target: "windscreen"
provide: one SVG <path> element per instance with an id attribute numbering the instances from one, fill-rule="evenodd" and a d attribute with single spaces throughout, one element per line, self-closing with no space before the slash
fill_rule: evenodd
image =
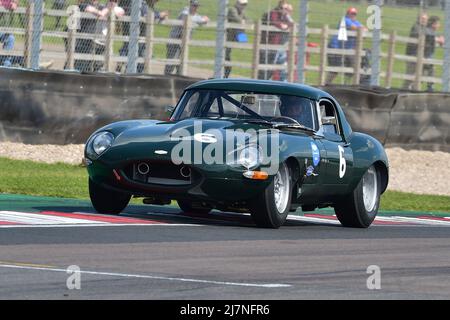
<path id="1" fill-rule="evenodd" d="M 312 129 L 317 130 L 317 125 L 315 107 L 315 102 L 307 98 L 289 95 L 260 93 L 237 91 L 213 90 L 188 90 L 181 99 L 171 120 L 182 120 L 188 118 L 229 119 L 256 120 L 263 120 L 275 123 L 284 123 L 293 124 L 297 123 Z"/>

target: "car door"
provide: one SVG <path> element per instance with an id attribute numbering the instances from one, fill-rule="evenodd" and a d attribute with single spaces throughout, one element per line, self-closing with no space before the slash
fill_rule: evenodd
<path id="1" fill-rule="evenodd" d="M 336 110 L 336 107 L 332 101 L 327 99 L 323 99 L 319 101 L 319 111 L 321 122 L 322 143 L 326 153 L 325 160 L 326 166 L 322 182 L 328 194 L 329 193 L 341 194 L 346 192 L 352 174 L 353 162 L 353 153 L 349 143 L 345 142 L 340 125 L 339 116 Z"/>

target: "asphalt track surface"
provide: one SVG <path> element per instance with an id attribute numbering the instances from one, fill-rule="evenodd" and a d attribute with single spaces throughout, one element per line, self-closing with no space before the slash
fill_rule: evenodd
<path id="1" fill-rule="evenodd" d="M 250 217 L 216 212 L 210 216 L 182 215 L 177 207 L 130 206 L 120 218 L 95 215 L 89 202 L 72 200 L 0 195 L 0 299 L 328 299 L 450 299 L 450 220 L 443 215 L 428 216 L 422 221 L 424 214 L 412 213 L 394 217 L 392 213 L 381 214 L 379 221 L 369 229 L 348 229 L 339 226 L 328 211 L 322 216 L 290 217 L 288 223 L 278 230 L 257 229 L 252 224 Z M 381 271 L 381 290 L 367 289 L 367 268 L 372 265 L 379 266 Z M 68 277 L 67 268 L 72 265 L 80 266 L 81 290 L 69 290 L 66 284 Z"/>

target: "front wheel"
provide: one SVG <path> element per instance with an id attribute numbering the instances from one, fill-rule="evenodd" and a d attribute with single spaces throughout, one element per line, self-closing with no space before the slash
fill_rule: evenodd
<path id="1" fill-rule="evenodd" d="M 377 215 L 380 202 L 381 190 L 381 184 L 380 173 L 375 166 L 371 166 L 366 172 L 357 186 L 351 195 L 335 205 L 335 214 L 343 226 L 357 228 L 368 228 L 372 223 Z"/>
<path id="2" fill-rule="evenodd" d="M 258 227 L 267 228 L 279 228 L 286 221 L 291 205 L 291 181 L 289 168 L 285 163 L 281 164 L 277 173 L 274 177 L 271 183 L 253 202 L 250 209 L 251 215 L 254 221 Z"/>
<path id="3" fill-rule="evenodd" d="M 91 201 L 94 208 L 98 213 L 105 214 L 118 214 L 124 210 L 128 204 L 131 198 L 131 195 L 107 189 L 89 179 L 89 192 Z"/>

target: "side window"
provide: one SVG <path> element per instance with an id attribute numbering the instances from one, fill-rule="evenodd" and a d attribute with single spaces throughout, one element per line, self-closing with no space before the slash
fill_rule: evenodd
<path id="1" fill-rule="evenodd" d="M 199 92 L 195 92 L 189 99 L 187 103 L 179 117 L 179 120 L 185 119 L 191 117 L 193 112 L 198 104 L 200 96 L 200 94 Z"/>
<path id="2" fill-rule="evenodd" d="M 320 115 L 322 126 L 322 130 L 325 137 L 329 139 L 334 141 L 338 141 L 342 140 L 340 133 L 338 118 L 335 107 L 331 101 L 325 100 L 321 100 L 319 103 Z"/>
<path id="3" fill-rule="evenodd" d="M 208 111 L 207 116 L 210 117 L 219 117 L 220 115 L 218 104 L 217 98 L 216 100 L 215 98 L 211 105 Z"/>

